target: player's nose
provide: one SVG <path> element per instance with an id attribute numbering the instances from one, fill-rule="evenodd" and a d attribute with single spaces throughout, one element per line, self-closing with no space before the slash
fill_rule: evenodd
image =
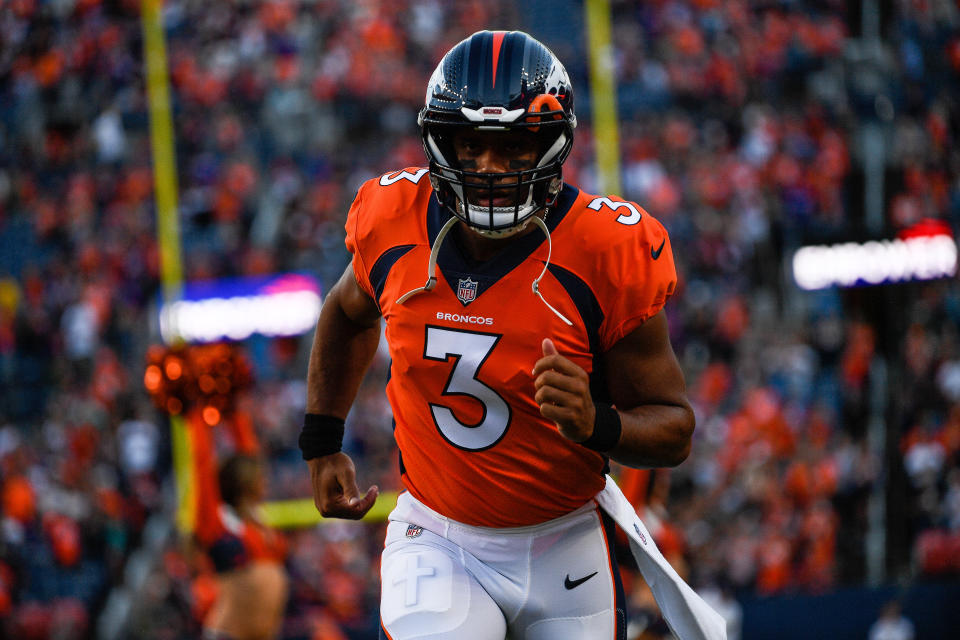
<path id="1" fill-rule="evenodd" d="M 508 171 L 509 162 L 509 158 L 499 150 L 492 146 L 485 147 L 477 156 L 476 161 L 477 171 L 481 173 L 503 173 Z"/>

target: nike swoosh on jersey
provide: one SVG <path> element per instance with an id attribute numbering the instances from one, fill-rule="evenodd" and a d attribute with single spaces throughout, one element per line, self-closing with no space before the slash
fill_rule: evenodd
<path id="1" fill-rule="evenodd" d="M 653 260 L 657 260 L 660 256 L 663 249 L 665 245 L 665 238 L 661 241 L 661 245 L 656 249 L 651 248 L 651 256 Z"/>
<path id="2" fill-rule="evenodd" d="M 582 584 L 596 575 L 599 572 L 594 572 L 584 577 L 580 578 L 576 580 L 571 580 L 569 574 L 565 577 L 564 586 L 568 591 Z"/>

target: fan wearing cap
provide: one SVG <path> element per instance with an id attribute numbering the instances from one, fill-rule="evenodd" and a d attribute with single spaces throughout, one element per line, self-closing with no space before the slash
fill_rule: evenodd
<path id="1" fill-rule="evenodd" d="M 626 636 L 623 593 L 612 549 L 612 519 L 595 501 L 605 489 L 609 459 L 634 467 L 675 466 L 688 456 L 694 423 L 682 372 L 670 344 L 664 307 L 677 282 L 670 241 L 664 227 L 638 205 L 615 196 L 593 196 L 562 180 L 562 166 L 571 149 L 576 123 L 573 89 L 563 65 L 547 47 L 525 33 L 482 31 L 460 42 L 444 56 L 430 79 L 419 121 L 428 165 L 390 172 L 362 184 L 346 219 L 346 243 L 353 260 L 325 300 L 317 325 L 307 377 L 307 413 L 299 442 L 309 466 L 317 509 L 326 517 L 360 518 L 373 506 L 379 488 L 359 489 L 353 460 L 341 450 L 345 420 L 378 345 L 382 321 L 392 366 L 387 391 L 395 419 L 403 492 L 391 514 L 381 566 L 381 637 L 487 640 L 550 638 L 614 639 Z"/>

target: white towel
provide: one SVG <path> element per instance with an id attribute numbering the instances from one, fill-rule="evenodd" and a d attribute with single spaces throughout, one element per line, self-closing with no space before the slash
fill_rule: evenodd
<path id="1" fill-rule="evenodd" d="M 596 497 L 599 504 L 627 534 L 633 554 L 644 578 L 651 589 L 665 619 L 673 633 L 681 640 L 726 640 L 726 621 L 686 583 L 666 560 L 655 544 L 652 537 L 630 503 L 612 478 L 608 474 L 605 487 Z"/>

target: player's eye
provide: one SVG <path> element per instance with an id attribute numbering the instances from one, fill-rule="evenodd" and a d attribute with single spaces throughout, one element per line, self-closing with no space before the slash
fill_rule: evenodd
<path id="1" fill-rule="evenodd" d="M 480 144 L 474 141 L 466 140 L 461 140 L 457 145 L 457 149 L 459 154 L 475 155 L 479 154 L 481 149 Z"/>

